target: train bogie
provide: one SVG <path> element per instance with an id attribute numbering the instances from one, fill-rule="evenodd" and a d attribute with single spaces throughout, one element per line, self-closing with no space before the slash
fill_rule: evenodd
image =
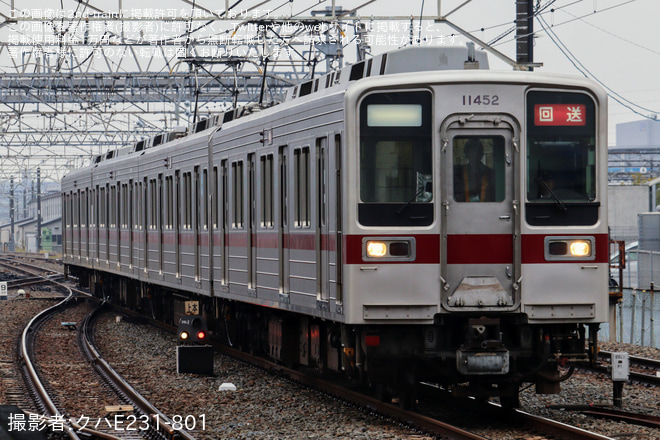
<path id="1" fill-rule="evenodd" d="M 167 313 L 178 309 L 183 297 L 199 299 L 219 334 L 282 361 L 339 370 L 371 382 L 380 389 L 421 379 L 470 384 L 486 393 L 510 393 L 521 380 L 536 381 L 540 390 L 553 390 L 558 362 L 581 363 L 592 354 L 598 324 L 607 320 L 606 95 L 588 80 L 518 72 L 456 71 L 460 49 L 417 49 L 378 57 L 294 88 L 285 103 L 258 111 L 236 110 L 215 119 L 205 130 L 163 144 L 104 161 L 70 175 L 62 181 L 66 230 L 64 259 L 70 270 L 92 281 L 108 278 L 139 298 L 138 304 Z M 86 208 L 78 191 L 90 191 L 89 215 L 100 220 L 81 223 L 77 216 Z"/>

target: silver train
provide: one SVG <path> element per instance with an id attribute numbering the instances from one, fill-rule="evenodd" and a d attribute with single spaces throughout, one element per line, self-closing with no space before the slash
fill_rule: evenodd
<path id="1" fill-rule="evenodd" d="M 62 180 L 64 222 L 64 261 L 68 271 L 96 294 L 175 323 L 183 315 L 186 301 L 196 301 L 215 335 L 246 350 L 261 352 L 281 362 L 341 373 L 357 382 L 371 386 L 383 397 L 397 395 L 404 406 L 412 404 L 419 381 L 439 383 L 482 396 L 496 396 L 515 405 L 520 385 L 534 382 L 538 393 L 557 393 L 566 367 L 594 360 L 598 327 L 608 316 L 608 282 L 606 93 L 586 79 L 525 72 L 489 72 L 485 54 L 467 62 L 465 49 L 415 47 L 381 55 L 293 87 L 281 105 L 241 107 L 195 124 L 185 133 L 169 132 L 99 156 L 91 166 L 72 172 Z"/>

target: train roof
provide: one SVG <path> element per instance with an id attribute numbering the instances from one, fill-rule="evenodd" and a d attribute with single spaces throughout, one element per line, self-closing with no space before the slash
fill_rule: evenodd
<path id="1" fill-rule="evenodd" d="M 478 69 L 485 70 L 489 69 L 487 54 L 482 51 L 473 51 L 469 48 L 453 47 L 436 47 L 410 46 L 391 52 L 385 53 L 329 73 L 319 78 L 313 79 L 295 86 L 288 90 L 284 103 L 292 100 L 338 86 L 347 87 L 350 82 L 364 78 L 395 74 L 447 70 L 453 70 Z"/>
<path id="2" fill-rule="evenodd" d="M 327 94 L 347 88 L 350 82 L 369 77 L 403 73 L 445 70 L 482 69 L 489 69 L 487 54 L 483 51 L 474 51 L 473 47 L 435 46 L 410 46 L 395 51 L 382 54 L 304 82 L 289 89 L 283 104 L 313 94 Z M 188 135 L 200 132 L 213 127 L 221 127 L 223 124 L 273 105 L 263 106 L 257 103 L 253 103 L 215 115 L 192 124 L 188 127 L 180 127 L 136 142 L 131 145 L 109 150 L 94 157 L 92 166 L 104 161 L 159 146 Z"/>

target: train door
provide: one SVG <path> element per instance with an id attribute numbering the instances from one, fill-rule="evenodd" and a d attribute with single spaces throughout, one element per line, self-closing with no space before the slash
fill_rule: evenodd
<path id="1" fill-rule="evenodd" d="M 95 258 L 95 262 L 98 263 L 100 258 L 100 248 L 99 243 L 100 235 L 99 224 L 101 220 L 100 215 L 101 204 L 100 197 L 100 190 L 99 185 L 96 185 L 94 193 L 95 204 L 94 227 Z"/>
<path id="2" fill-rule="evenodd" d="M 517 124 L 499 115 L 490 117 L 473 115 L 469 118 L 457 116 L 444 122 L 441 137 L 443 169 L 442 216 L 442 277 L 443 281 L 442 304 L 446 309 L 466 311 L 473 310 L 509 310 L 517 307 L 519 300 L 518 289 L 520 273 L 519 239 L 519 201 L 515 195 L 519 186 L 516 170 L 518 162 L 518 133 Z"/>
<path id="3" fill-rule="evenodd" d="M 176 278 L 181 278 L 181 253 L 180 242 L 181 222 L 182 208 L 181 203 L 182 199 L 181 188 L 181 174 L 179 170 L 175 170 L 175 198 L 173 206 L 174 208 L 174 240 L 175 262 L 176 269 L 175 270 Z"/>
<path id="4" fill-rule="evenodd" d="M 106 184 L 104 192 L 104 200 L 103 202 L 105 206 L 104 227 L 104 237 L 105 251 L 105 255 L 106 267 L 110 262 L 110 214 L 111 209 L 110 200 L 110 185 Z"/>
<path id="5" fill-rule="evenodd" d="M 279 150 L 279 155 L 278 159 L 279 167 L 278 173 L 279 189 L 279 214 L 278 242 L 279 256 L 280 294 L 288 297 L 289 289 L 289 258 L 288 235 L 288 164 L 288 146 L 282 146 Z"/>
<path id="6" fill-rule="evenodd" d="M 335 295 L 337 306 L 337 313 L 341 313 L 339 307 L 343 302 L 342 277 L 342 263 L 343 248 L 342 217 L 343 219 L 342 180 L 341 170 L 342 168 L 342 157 L 341 134 L 335 134 L 335 163 L 334 167 L 335 179 L 335 230 L 336 232 L 334 238 L 335 242 L 334 253 L 335 280 L 336 286 Z"/>
<path id="7" fill-rule="evenodd" d="M 255 154 L 251 152 L 248 156 L 248 206 L 247 232 L 248 277 L 248 288 L 256 297 L 256 293 L 257 283 L 256 285 L 257 253 L 255 247 L 257 229 L 256 228 L 256 192 L 255 188 L 256 182 L 256 171 Z"/>
<path id="8" fill-rule="evenodd" d="M 112 204 L 113 224 L 115 236 L 114 244 L 113 246 L 115 251 L 114 255 L 117 269 L 121 269 L 121 221 L 122 217 L 121 202 L 121 182 L 117 181 L 116 185 L 112 186 Z"/>
<path id="9" fill-rule="evenodd" d="M 328 141 L 326 137 L 316 139 L 317 179 L 317 204 L 316 241 L 316 256 L 317 300 L 320 301 L 322 306 L 327 306 L 329 301 L 328 282 L 328 269 L 329 265 L 328 252 L 328 242 L 329 236 L 328 232 L 327 209 L 327 147 Z"/>
<path id="10" fill-rule="evenodd" d="M 227 287 L 229 283 L 229 273 L 228 266 L 229 262 L 228 255 L 229 244 L 228 246 L 227 236 L 229 229 L 229 219 L 228 178 L 228 163 L 226 159 L 221 161 L 221 202 L 222 206 L 221 210 L 222 216 L 221 221 L 220 246 L 222 254 L 221 253 L 222 285 Z"/>
<path id="11" fill-rule="evenodd" d="M 193 175 L 192 192 L 193 194 L 191 211 L 194 218 L 192 222 L 193 232 L 194 258 L 195 264 L 194 277 L 196 282 L 201 282 L 201 266 L 202 264 L 200 248 L 201 244 L 200 236 L 202 229 L 202 216 L 201 212 L 202 208 L 200 194 L 201 196 L 200 167 L 195 165 Z"/>
<path id="12" fill-rule="evenodd" d="M 128 195 L 128 200 L 126 200 L 125 205 L 127 206 L 128 212 L 127 225 L 129 229 L 129 235 L 128 239 L 129 243 L 128 249 L 129 253 L 128 266 L 132 273 L 134 253 L 134 235 L 133 237 L 134 229 L 134 217 L 134 205 L 135 203 L 133 189 L 134 185 L 134 181 L 131 179 L 129 182 L 127 189 L 129 194 Z"/>
<path id="13" fill-rule="evenodd" d="M 149 234 L 149 213 L 148 188 L 148 180 L 145 176 L 142 183 L 142 222 L 143 240 L 142 258 L 144 273 L 148 273 L 149 267 L 148 258 L 149 260 L 149 247 L 150 243 Z"/>
<path id="14" fill-rule="evenodd" d="M 157 199 L 154 204 L 155 214 L 154 214 L 156 223 L 158 240 L 158 268 L 159 274 L 163 275 L 164 261 L 164 243 L 165 239 L 164 235 L 164 218 L 165 212 L 163 208 L 164 204 L 163 177 L 162 172 L 158 177 Z"/>

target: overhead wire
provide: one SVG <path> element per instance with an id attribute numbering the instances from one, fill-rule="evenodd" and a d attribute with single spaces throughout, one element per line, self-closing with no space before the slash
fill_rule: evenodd
<path id="1" fill-rule="evenodd" d="M 660 51 L 658 51 L 642 45 L 636 42 L 620 36 L 608 30 L 588 22 L 581 17 L 576 16 L 567 11 L 563 11 L 564 13 L 569 15 L 600 31 L 620 40 L 637 47 L 647 51 L 655 54 L 660 55 Z"/>
<path id="2" fill-rule="evenodd" d="M 654 114 L 658 114 L 659 112 L 639 105 L 625 98 L 609 87 L 597 77 L 585 66 L 578 59 L 568 48 L 555 33 L 542 16 L 539 16 L 539 21 L 544 30 L 552 41 L 562 53 L 582 75 L 595 81 L 608 91 L 608 95 L 617 102 L 637 114 L 648 119 L 653 119 L 650 115 L 642 113 L 641 110 Z"/>
<path id="3" fill-rule="evenodd" d="M 550 13 L 554 14 L 556 12 L 582 2 L 584 0 L 576 0 L 567 4 L 554 7 L 548 11 L 547 9 L 554 4 L 557 0 L 546 0 L 549 2 L 544 5 L 537 7 L 533 14 L 536 17 Z M 594 11 L 576 18 L 552 25 L 555 28 L 583 18 L 593 16 L 600 13 L 623 6 L 638 0 L 628 0 L 621 3 L 602 9 L 596 10 Z M 514 41 L 520 37 L 520 35 L 504 41 L 499 41 L 511 34 L 516 29 L 515 25 L 489 42 L 488 44 L 492 46 L 501 45 Z M 509 23 L 492 26 L 490 29 L 503 26 Z M 481 28 L 485 30 L 489 28 Z M 567 13 L 567 11 L 563 11 L 562 12 Z"/>

